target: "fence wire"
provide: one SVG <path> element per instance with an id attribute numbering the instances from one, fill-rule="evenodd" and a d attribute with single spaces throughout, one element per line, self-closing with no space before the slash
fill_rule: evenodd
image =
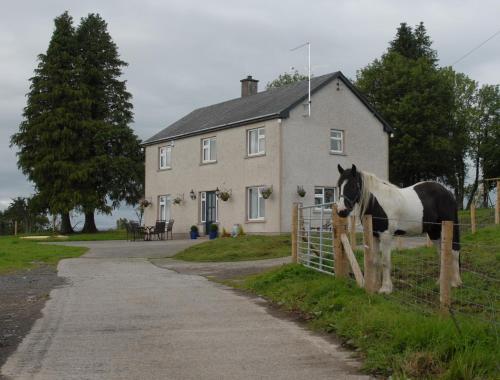
<path id="1" fill-rule="evenodd" d="M 500 297 L 500 245 L 497 240 L 481 238 L 480 242 L 476 241 L 475 234 L 471 234 L 470 223 L 460 223 L 467 218 L 461 218 L 458 224 L 461 236 L 460 265 L 460 276 L 463 284 L 451 289 L 450 314 L 476 318 L 499 327 Z M 392 242 L 390 271 L 393 286 L 393 290 L 389 297 L 397 300 L 403 304 L 418 308 L 424 312 L 433 313 L 440 309 L 440 285 L 439 281 L 441 269 L 440 248 L 440 241 L 431 242 L 425 233 L 420 235 L 394 237 Z M 335 266 L 332 214 L 332 204 L 300 207 L 298 215 L 298 259 L 301 264 L 317 271 L 333 275 Z M 490 229 L 492 236 L 499 233 L 500 226 L 494 224 L 494 214 L 483 213 L 482 223 L 476 223 L 477 231 L 487 235 Z M 356 225 L 349 228 L 357 230 L 357 242 L 353 246 L 360 267 L 363 271 L 363 248 L 361 236 L 362 226 L 358 219 Z M 383 269 L 381 253 L 378 257 L 379 268 Z M 420 221 L 403 221 L 408 222 L 423 223 Z M 441 223 L 429 223 L 435 225 Z"/>

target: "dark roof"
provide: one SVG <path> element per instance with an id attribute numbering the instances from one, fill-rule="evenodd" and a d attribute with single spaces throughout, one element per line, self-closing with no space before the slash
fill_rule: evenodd
<path id="1" fill-rule="evenodd" d="M 285 86 L 268 90 L 249 96 L 235 99 L 197 109 L 172 124 L 145 141 L 144 145 L 154 144 L 160 141 L 169 140 L 242 125 L 277 118 L 287 118 L 290 110 L 299 104 L 307 100 L 308 92 L 308 81 L 304 80 Z M 340 71 L 316 77 L 311 78 L 311 90 L 312 94 L 333 80 L 338 78 L 344 82 L 365 105 L 382 123 L 386 132 L 391 132 L 392 128 L 375 110 L 364 97 Z"/>

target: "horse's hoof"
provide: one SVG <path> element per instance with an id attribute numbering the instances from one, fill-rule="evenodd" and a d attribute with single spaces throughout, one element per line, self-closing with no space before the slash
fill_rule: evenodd
<path id="1" fill-rule="evenodd" d="M 382 286 L 379 290 L 378 292 L 381 294 L 388 294 L 392 293 L 392 286 Z"/>

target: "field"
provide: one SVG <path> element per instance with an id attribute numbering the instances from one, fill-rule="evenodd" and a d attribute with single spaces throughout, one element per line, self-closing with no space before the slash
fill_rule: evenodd
<path id="1" fill-rule="evenodd" d="M 33 241 L 28 241 L 14 237 L 0 237 L 0 274 L 6 273 L 18 270 L 27 269 L 34 267 L 38 264 L 57 264 L 58 261 L 65 258 L 77 257 L 83 254 L 87 249 L 82 247 L 71 247 L 56 245 L 39 244 Z"/>
<path id="2" fill-rule="evenodd" d="M 290 235 L 245 235 L 235 238 L 219 238 L 190 247 L 174 256 L 175 259 L 187 261 L 212 262 L 226 261 L 229 262 L 239 261 L 268 259 L 289 256 L 291 253 L 290 243 L 291 245 Z"/>

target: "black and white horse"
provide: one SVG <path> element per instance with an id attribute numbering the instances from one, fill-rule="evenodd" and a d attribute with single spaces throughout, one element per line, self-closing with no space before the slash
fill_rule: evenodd
<path id="1" fill-rule="evenodd" d="M 393 287 L 390 275 L 391 267 L 391 247 L 393 236 L 409 233 L 427 233 L 436 246 L 440 249 L 441 227 L 441 221 L 450 220 L 454 221 L 453 240 L 453 267 L 452 286 L 460 286 L 461 282 L 459 270 L 459 254 L 460 248 L 457 206 L 453 195 L 445 187 L 435 182 L 421 182 L 407 188 L 400 188 L 369 173 L 358 171 L 354 164 L 351 169 L 344 169 L 338 164 L 338 169 L 341 174 L 338 183 L 339 191 L 338 212 L 341 217 L 346 217 L 355 210 L 359 212 L 359 216 L 372 215 L 375 252 L 382 251 L 382 284 L 379 293 L 391 293 Z"/>

